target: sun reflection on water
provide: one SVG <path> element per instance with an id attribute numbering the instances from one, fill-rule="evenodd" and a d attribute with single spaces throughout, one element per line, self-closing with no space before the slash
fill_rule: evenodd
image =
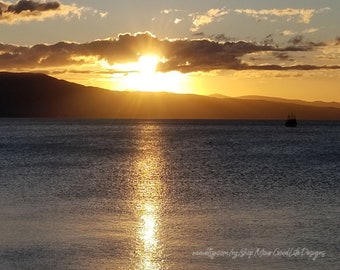
<path id="1" fill-rule="evenodd" d="M 162 181 L 162 173 L 164 165 L 164 161 L 159 143 L 156 141 L 160 139 L 158 127 L 154 126 L 145 126 L 140 132 L 140 140 L 141 144 L 135 164 L 134 191 L 133 198 L 136 217 L 138 222 L 137 241 L 136 251 L 139 261 L 139 269 L 148 270 L 160 270 L 165 268 L 162 262 L 162 246 L 159 240 L 159 231 L 161 224 L 160 213 L 164 198 L 164 184 Z"/>

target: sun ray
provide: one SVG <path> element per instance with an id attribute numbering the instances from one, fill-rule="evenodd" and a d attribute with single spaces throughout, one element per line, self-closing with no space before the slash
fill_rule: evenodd
<path id="1" fill-rule="evenodd" d="M 159 92 L 163 91 L 168 92 L 182 93 L 185 92 L 185 75 L 177 71 L 167 72 L 163 72 L 157 71 L 157 67 L 160 62 L 164 62 L 165 60 L 156 55 L 151 54 L 140 56 L 138 62 L 120 64 L 116 64 L 112 66 L 106 64 L 105 68 L 111 69 L 116 72 L 118 72 L 118 76 L 115 74 L 112 78 L 112 82 L 114 90 L 131 90 L 136 91 Z"/>

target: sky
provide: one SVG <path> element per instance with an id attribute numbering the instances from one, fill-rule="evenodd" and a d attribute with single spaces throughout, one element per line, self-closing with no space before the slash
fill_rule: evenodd
<path id="1" fill-rule="evenodd" d="M 14 72 L 42 72 L 57 78 L 68 80 L 73 82 L 115 90 L 165 91 L 181 93 L 190 93 L 208 95 L 217 93 L 228 96 L 260 95 L 293 99 L 333 101 L 340 101 L 340 1 L 336 0 L 251 0 L 211 0 L 207 1 L 189 0 L 164 1 L 160 0 L 129 1 L 85 0 L 38 1 L 34 0 L 6 1 L 0 0 L 0 70 Z"/>

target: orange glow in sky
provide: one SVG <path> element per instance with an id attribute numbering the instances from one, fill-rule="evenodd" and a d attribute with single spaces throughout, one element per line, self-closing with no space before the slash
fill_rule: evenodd
<path id="1" fill-rule="evenodd" d="M 37 72 L 84 85 L 116 90 L 186 93 L 210 95 L 217 94 L 233 97 L 248 95 L 261 95 L 293 99 L 333 101 L 340 102 L 340 39 L 339 35 L 340 15 L 340 1 L 324 0 L 278 1 L 280 0 L 234 1 L 158 1 L 145 5 L 140 1 L 134 0 L 115 3 L 108 1 L 85 1 L 75 0 L 70 4 L 65 1 L 42 1 L 34 0 L 33 3 L 39 3 L 30 9 L 21 11 L 20 1 L 2 1 L 0 23 L 1 38 L 0 43 L 0 71 L 15 72 Z M 54 3 L 54 8 L 50 8 L 49 2 Z M 20 11 L 15 13 L 14 5 Z"/>
<path id="2" fill-rule="evenodd" d="M 157 71 L 157 67 L 158 63 L 166 60 L 158 58 L 158 56 L 149 54 L 151 55 L 144 55 L 140 56 L 138 61 L 136 62 L 120 64 L 116 64 L 111 66 L 107 64 L 106 68 L 121 72 L 113 75 L 111 79 L 112 89 L 117 90 L 125 90 L 144 91 L 157 92 L 162 91 L 178 93 L 182 93 L 186 91 L 185 84 L 185 79 L 186 75 L 177 71 L 165 72 L 165 73 Z"/>

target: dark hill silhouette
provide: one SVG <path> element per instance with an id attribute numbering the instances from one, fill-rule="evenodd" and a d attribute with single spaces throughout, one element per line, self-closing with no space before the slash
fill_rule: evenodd
<path id="1" fill-rule="evenodd" d="M 311 101 L 307 101 L 295 99 L 286 99 L 282 98 L 265 96 L 251 95 L 247 95 L 245 96 L 233 97 L 239 99 L 252 100 L 256 100 L 269 101 L 283 103 L 291 103 L 296 104 L 309 106 L 324 107 L 329 107 L 340 108 L 340 103 L 336 102 L 315 101 L 309 102 Z M 209 95 L 209 97 L 214 97 L 222 99 L 230 98 L 231 97 L 220 94 L 211 94 L 213 95 Z"/>
<path id="2" fill-rule="evenodd" d="M 253 95 L 250 95 L 246 96 L 237 97 L 238 99 L 255 100 L 263 100 L 276 102 L 285 103 L 291 103 L 309 106 L 326 107 L 331 107 L 340 108 L 340 103 L 336 102 L 332 102 L 316 101 L 311 102 L 295 99 L 286 99 L 274 97 L 259 96 Z"/>
<path id="3" fill-rule="evenodd" d="M 0 117 L 29 117 L 94 118 L 136 118 L 167 119 L 284 119 L 288 113 L 293 112 L 297 115 L 298 119 L 331 120 L 340 120 L 340 108 L 334 108 L 320 107 L 289 103 L 258 100 L 247 100 L 231 98 L 223 99 L 198 95 L 142 92 L 121 92 L 92 87 L 88 87 L 53 78 L 43 74 L 21 73 L 9 73 L 1 72 L 0 77 Z"/>

